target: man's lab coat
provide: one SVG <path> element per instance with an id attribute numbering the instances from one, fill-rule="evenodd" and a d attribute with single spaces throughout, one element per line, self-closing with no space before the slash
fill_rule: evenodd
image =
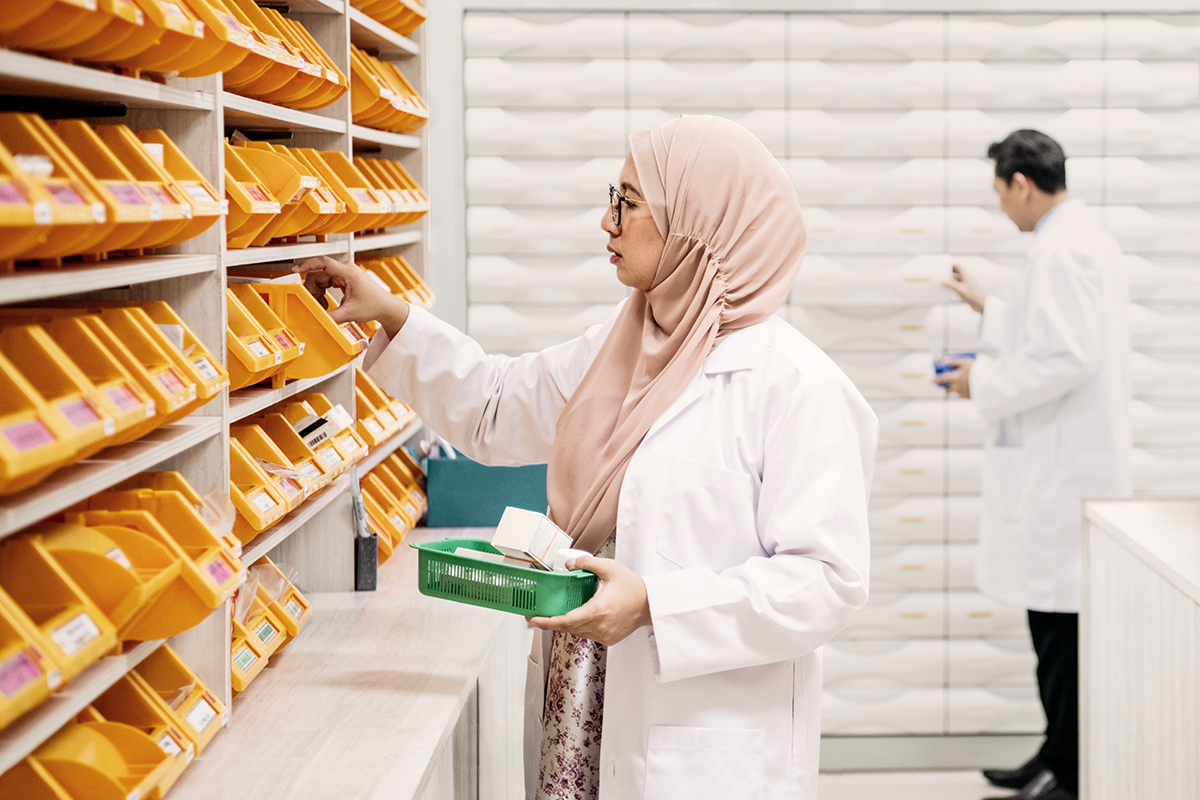
<path id="1" fill-rule="evenodd" d="M 877 419 L 851 383 L 819 349 L 786 323 L 775 318 L 731 335 L 718 346 L 674 405 L 657 421 L 633 456 L 620 491 L 615 559 L 645 579 L 653 622 L 608 650 L 601 766 L 601 800 L 736 800 L 816 798 L 822 666 L 818 648 L 840 631 L 866 601 L 869 552 L 866 510 L 877 444 Z M 493 465 L 546 462 L 559 416 L 616 317 L 569 342 L 517 358 L 485 355 L 474 341 L 416 307 L 393 343 L 378 335 L 368 355 L 369 372 L 385 390 L 413 406 L 427 423 L 470 457 Z M 536 780 L 547 640 L 536 636 L 527 685 L 526 783 Z"/>
<path id="2" fill-rule="evenodd" d="M 979 588 L 990 597 L 1016 607 L 1051 612 L 1078 612 L 1080 600 L 1082 498 L 1130 494 L 1130 371 L 1129 296 L 1119 247 L 1081 200 L 1067 200 L 1050 211 L 1039 224 L 1010 300 L 987 297 L 981 327 L 981 346 L 996 349 L 998 356 L 979 355 L 969 374 L 970 397 L 987 422 L 982 481 L 983 506 L 976 573 Z"/>

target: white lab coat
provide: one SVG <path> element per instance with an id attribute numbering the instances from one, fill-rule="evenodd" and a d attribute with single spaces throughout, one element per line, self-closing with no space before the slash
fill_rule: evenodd
<path id="1" fill-rule="evenodd" d="M 1079 199 L 1061 203 L 1043 218 L 1021 267 L 1020 279 L 1009 301 L 987 297 L 981 327 L 981 345 L 996 349 L 998 356 L 979 355 L 969 375 L 970 395 L 989 426 L 985 445 L 982 482 L 983 503 L 976 574 L 981 592 L 1015 607 L 1051 612 L 1078 612 L 1080 600 L 1081 498 L 1130 494 L 1130 337 L 1128 323 L 1129 296 L 1119 247 Z"/>
<path id="2" fill-rule="evenodd" d="M 656 422 L 631 460 L 620 493 L 615 558 L 645 578 L 653 623 L 608 650 L 601 770 L 602 800 L 736 800 L 816 798 L 821 667 L 819 647 L 841 630 L 867 599 L 869 548 L 866 509 L 875 457 L 878 421 L 852 384 L 818 348 L 784 322 L 774 317 L 724 340 L 674 405 Z M 378 336 L 368 356 L 371 374 L 385 390 L 413 406 L 428 424 L 475 460 L 509 465 L 547 461 L 560 412 L 591 362 L 616 316 L 571 342 L 517 358 L 485 355 L 473 340 L 416 307 L 393 344 Z M 527 690 L 526 786 L 536 777 L 547 637 L 535 637 Z"/>

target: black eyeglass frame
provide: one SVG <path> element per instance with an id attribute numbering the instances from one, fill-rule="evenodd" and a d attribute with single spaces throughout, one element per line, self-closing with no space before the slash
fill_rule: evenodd
<path id="1" fill-rule="evenodd" d="M 609 184 L 609 204 L 611 217 L 614 225 L 619 228 L 621 226 L 622 210 L 622 204 L 631 205 L 635 205 L 628 198 L 621 194 L 613 184 Z"/>

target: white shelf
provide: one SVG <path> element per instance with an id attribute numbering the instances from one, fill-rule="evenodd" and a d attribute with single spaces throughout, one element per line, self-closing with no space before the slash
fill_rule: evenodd
<path id="1" fill-rule="evenodd" d="M 212 93 L 174 87 L 94 69 L 6 49 L 0 49 L 0 93 L 49 97 L 86 101 L 113 101 L 136 107 L 184 109 L 210 111 L 215 108 L 215 99 Z"/>
<path id="2" fill-rule="evenodd" d="M 334 256 L 347 254 L 349 247 L 348 240 L 343 239 L 334 241 L 290 244 L 279 244 L 239 249 L 227 249 L 225 253 L 225 263 L 227 267 L 234 267 L 284 261 L 290 261 L 327 255 Z"/>
<path id="3" fill-rule="evenodd" d="M 0 732 L 0 774 L 10 769 L 72 719 L 95 699 L 139 664 L 166 640 L 152 640 L 140 643 L 123 655 L 103 657 L 88 667 L 61 691 L 47 698 L 42 704 L 31 710 Z"/>
<path id="4" fill-rule="evenodd" d="M 397 33 L 378 21 L 356 8 L 350 8 L 349 14 L 352 43 L 360 48 L 377 51 L 378 57 L 384 60 L 394 60 L 413 57 L 419 55 L 419 46 L 410 39 Z"/>
<path id="5" fill-rule="evenodd" d="M 355 253 L 372 250 L 401 246 L 417 243 L 422 240 L 422 234 L 420 230 L 409 229 L 400 231 L 371 234 L 359 234 L 354 237 L 354 247 Z"/>
<path id="6" fill-rule="evenodd" d="M 242 558 L 244 564 L 249 565 L 268 553 L 293 534 L 306 522 L 327 506 L 349 487 L 349 476 L 348 472 L 341 475 L 284 517 L 276 524 L 261 533 L 243 547 Z M 351 547 L 352 543 L 348 537 L 345 546 Z M 348 531 L 351 524 L 347 521 Z"/>
<path id="7" fill-rule="evenodd" d="M 214 255 L 163 255 L 138 258 L 116 259 L 103 262 L 71 264 L 60 268 L 41 268 L 22 270 L 9 274 L 0 274 L 0 303 L 16 303 L 148 282 L 187 275 L 211 272 L 219 269 L 219 258 Z"/>
<path id="8" fill-rule="evenodd" d="M 289 0 L 286 4 L 290 12 L 334 14 L 343 14 L 347 6 L 345 0 Z"/>
<path id="9" fill-rule="evenodd" d="M 415 149 L 420 147 L 421 141 L 418 135 L 402 134 L 379 130 L 352 123 L 350 127 L 352 139 L 356 142 L 365 142 L 407 149 Z"/>
<path id="10" fill-rule="evenodd" d="M 240 389 L 230 393 L 229 404 L 229 423 L 238 421 L 331 379 L 354 367 L 358 361 L 354 360 L 326 375 L 291 382 L 281 389 L 253 388 Z"/>
<path id="11" fill-rule="evenodd" d="M 344 119 L 322 116 L 316 113 L 301 111 L 263 102 L 228 92 L 222 92 L 222 100 L 224 108 L 224 120 L 227 128 L 241 126 L 250 129 L 283 130 L 307 130 L 346 133 L 346 124 Z"/>
<path id="12" fill-rule="evenodd" d="M 420 418 L 416 418 L 395 434 L 380 444 L 370 449 L 368 455 L 361 460 L 358 465 L 360 475 L 364 474 L 375 467 L 390 455 L 420 432 L 425 425 Z"/>
<path id="13" fill-rule="evenodd" d="M 220 433 L 223 427 L 219 417 L 200 417 L 192 415 L 172 424 L 152 431 L 134 442 L 102 450 L 93 457 L 59 470 L 29 489 L 0 498 L 0 538 L 10 535 L 50 515 L 54 514 L 131 476 L 151 468 L 162 461 Z"/>

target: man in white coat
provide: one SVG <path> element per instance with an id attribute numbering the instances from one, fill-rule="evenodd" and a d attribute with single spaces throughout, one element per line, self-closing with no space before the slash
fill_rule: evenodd
<path id="1" fill-rule="evenodd" d="M 976 575 L 981 592 L 1001 602 L 1026 609 L 1037 659 L 1037 679 L 1047 722 L 1045 745 L 1031 761 L 1016 770 L 984 770 L 994 785 L 1020 789 L 1018 800 L 1074 800 L 1078 792 L 1078 615 L 1080 599 L 1081 498 L 1131 493 L 1130 464 L 1128 291 L 1119 247 L 1083 203 L 1067 195 L 1064 151 L 1052 138 L 1034 130 L 1019 130 L 989 147 L 1001 209 L 1021 230 L 1035 235 L 1020 268 L 1020 277 L 1010 299 L 988 296 L 965 270 L 956 266 L 948 285 L 982 315 L 980 346 L 996 354 L 951 362 L 957 369 L 936 378 L 949 391 L 971 399 L 988 424 L 982 479 L 983 504 Z"/>

